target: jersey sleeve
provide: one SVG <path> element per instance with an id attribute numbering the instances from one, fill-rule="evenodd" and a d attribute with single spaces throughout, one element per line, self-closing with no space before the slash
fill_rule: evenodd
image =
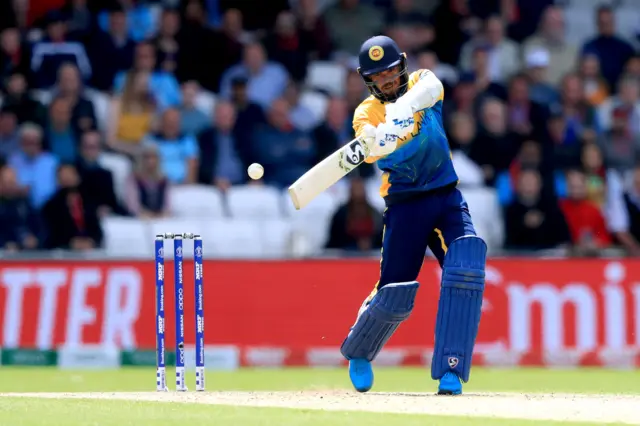
<path id="1" fill-rule="evenodd" d="M 409 90 L 419 81 L 424 78 L 432 74 L 432 71 L 425 69 L 421 69 L 411 73 L 409 80 Z M 436 102 L 441 101 L 443 101 L 444 97 L 444 90 L 442 90 Z"/>
<path id="2" fill-rule="evenodd" d="M 369 110 L 366 103 L 361 103 L 356 109 L 354 114 L 353 123 L 353 128 L 355 132 L 356 137 L 360 137 L 363 135 L 363 131 L 364 125 L 368 123 L 372 125 L 377 125 L 369 114 Z M 365 158 L 365 163 L 373 163 L 382 157 L 369 156 Z"/>

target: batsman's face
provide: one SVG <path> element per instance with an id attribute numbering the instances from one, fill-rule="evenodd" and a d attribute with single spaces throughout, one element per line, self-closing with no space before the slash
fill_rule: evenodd
<path id="1" fill-rule="evenodd" d="M 375 83 L 379 90 L 385 95 L 390 96 L 394 96 L 398 90 L 401 84 L 400 71 L 400 65 L 395 67 L 370 76 L 371 81 Z"/>

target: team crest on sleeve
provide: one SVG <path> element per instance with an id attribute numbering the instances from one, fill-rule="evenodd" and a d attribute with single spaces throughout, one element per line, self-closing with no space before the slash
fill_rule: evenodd
<path id="1" fill-rule="evenodd" d="M 369 57 L 374 61 L 378 61 L 382 59 L 384 55 L 384 51 L 382 47 L 378 46 L 372 46 L 369 50 Z"/>

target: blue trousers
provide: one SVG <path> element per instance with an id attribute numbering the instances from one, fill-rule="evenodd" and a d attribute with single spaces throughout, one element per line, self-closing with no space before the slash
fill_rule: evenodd
<path id="1" fill-rule="evenodd" d="M 380 279 L 376 287 L 378 289 L 389 283 L 406 282 L 417 280 L 425 255 L 428 246 L 442 265 L 448 245 L 454 240 L 465 235 L 476 235 L 467 204 L 459 190 L 455 188 L 446 188 L 409 201 L 389 206 L 383 215 L 384 225 Z"/>

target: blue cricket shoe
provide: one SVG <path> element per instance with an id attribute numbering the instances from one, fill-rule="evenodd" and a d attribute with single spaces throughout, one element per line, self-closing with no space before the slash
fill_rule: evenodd
<path id="1" fill-rule="evenodd" d="M 374 377 L 371 363 L 365 359 L 353 359 L 349 361 L 349 376 L 353 385 L 358 392 L 366 392 L 370 390 L 373 385 Z"/>
<path id="2" fill-rule="evenodd" d="M 440 379 L 438 389 L 438 395 L 460 395 L 462 392 L 462 384 L 459 378 L 454 372 L 448 372 Z"/>

